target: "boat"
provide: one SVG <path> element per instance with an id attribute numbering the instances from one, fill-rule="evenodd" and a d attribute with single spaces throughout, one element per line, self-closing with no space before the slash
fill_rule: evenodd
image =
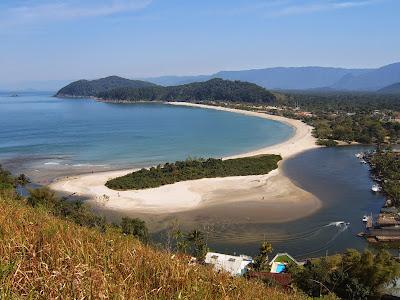
<path id="1" fill-rule="evenodd" d="M 19 95 L 17 94 L 13 94 L 9 97 L 19 97 Z"/>
<path id="2" fill-rule="evenodd" d="M 368 216 L 366 215 L 364 215 L 362 219 L 362 222 L 367 223 L 368 221 Z"/>
<path id="3" fill-rule="evenodd" d="M 381 187 L 377 184 L 374 184 L 373 186 L 372 184 L 371 191 L 376 192 L 380 192 L 381 191 Z"/>
<path id="4" fill-rule="evenodd" d="M 351 224 L 348 222 L 343 221 L 340 221 L 336 222 L 330 223 L 336 226 L 337 227 L 345 226 L 349 226 Z"/>
<path id="5" fill-rule="evenodd" d="M 363 153 L 356 153 L 355 156 L 356 157 L 360 159 L 361 159 L 365 156 L 364 155 Z"/>

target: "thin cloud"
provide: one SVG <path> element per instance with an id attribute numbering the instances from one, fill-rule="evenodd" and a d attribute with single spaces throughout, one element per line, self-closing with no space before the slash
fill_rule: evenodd
<path id="1" fill-rule="evenodd" d="M 329 11 L 343 9 L 347 9 L 364 6 L 371 5 L 376 3 L 380 0 L 355 0 L 353 1 L 306 1 L 300 4 L 292 4 L 278 8 L 267 13 L 267 16 L 273 17 L 295 15 L 307 14 L 325 11 Z"/>
<path id="2" fill-rule="evenodd" d="M 215 10 L 210 14 L 217 15 L 229 16 L 248 15 L 274 17 L 295 15 L 308 14 L 320 12 L 344 9 L 348 9 L 365 6 L 387 1 L 388 0 L 252 0 L 243 5 L 230 5 L 221 9 Z"/>
<path id="3" fill-rule="evenodd" d="M 4 7 L 0 13 L 0 27 L 36 23 L 67 20 L 82 18 L 104 16 L 112 15 L 120 13 L 136 11 L 147 7 L 151 2 L 151 0 L 114 0 L 86 1 L 69 0 L 65 1 L 45 1 L 35 5 L 31 4 L 31 2 L 27 2 L 18 6 Z"/>
<path id="4" fill-rule="evenodd" d="M 212 15 L 235 16 L 239 15 L 250 14 L 258 13 L 267 10 L 271 10 L 278 9 L 285 5 L 291 4 L 293 0 L 269 0 L 267 1 L 257 1 L 246 3 L 246 5 L 237 5 L 239 6 L 230 5 L 230 7 L 225 7 L 221 9 L 214 10 L 208 13 Z"/>

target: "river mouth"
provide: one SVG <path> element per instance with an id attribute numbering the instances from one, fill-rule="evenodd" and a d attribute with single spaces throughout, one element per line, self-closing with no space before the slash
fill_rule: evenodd
<path id="1" fill-rule="evenodd" d="M 333 148 L 320 148 L 306 151 L 285 161 L 281 166 L 282 172 L 300 187 L 316 196 L 321 202 L 322 206 L 316 210 L 297 218 L 293 218 L 296 214 L 300 215 L 305 212 L 286 204 L 275 206 L 263 205 L 259 202 L 242 202 L 230 204 L 212 206 L 191 211 L 165 215 L 147 215 L 126 212 L 126 215 L 141 217 L 147 221 L 153 233 L 153 237 L 156 241 L 164 242 L 168 235 L 166 228 L 171 228 L 178 225 L 182 229 L 187 230 L 195 228 L 206 232 L 210 248 L 216 251 L 227 253 L 242 253 L 255 256 L 262 241 L 267 240 L 273 244 L 274 252 L 288 252 L 298 258 L 314 257 L 342 252 L 349 248 L 364 250 L 368 245 L 365 240 L 355 235 L 363 230 L 362 215 L 378 213 L 384 201 L 384 197 L 380 194 L 371 193 L 370 189 L 372 182 L 369 176 L 369 168 L 356 159 L 355 154 L 372 148 L 367 146 L 345 146 Z M 118 219 L 121 215 L 117 212 L 106 211 L 97 207 L 98 212 L 106 214 L 110 218 Z M 276 217 L 265 218 L 263 214 L 274 215 L 273 210 L 277 208 Z M 340 225 L 338 221 L 343 221 L 351 225 Z M 305 205 L 304 210 L 311 209 Z M 289 212 L 285 215 L 281 213 L 285 211 Z"/>

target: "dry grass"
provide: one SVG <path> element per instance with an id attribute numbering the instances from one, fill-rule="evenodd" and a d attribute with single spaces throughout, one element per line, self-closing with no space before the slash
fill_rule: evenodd
<path id="1" fill-rule="evenodd" d="M 175 257 L 169 253 L 163 252 L 141 244 L 133 238 L 124 236 L 110 229 L 103 234 L 95 230 L 84 228 L 57 218 L 37 209 L 33 209 L 1 195 L 0 197 L 0 298 L 57 299 L 206 299 L 305 299 L 301 295 L 287 294 L 273 288 L 268 288 L 257 282 L 250 282 L 240 278 L 232 278 L 224 274 L 219 274 L 204 266 L 190 266 L 184 261 Z"/>

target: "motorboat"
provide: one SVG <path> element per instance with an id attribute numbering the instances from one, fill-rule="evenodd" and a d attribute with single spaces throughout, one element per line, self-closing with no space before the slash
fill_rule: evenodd
<path id="1" fill-rule="evenodd" d="M 372 184 L 371 191 L 376 192 L 380 192 L 381 191 L 381 187 L 377 184 L 374 184 L 373 186 Z"/>
<path id="2" fill-rule="evenodd" d="M 336 222 L 330 223 L 333 224 L 337 227 L 345 226 L 349 226 L 351 224 L 348 222 L 343 221 L 340 221 Z"/>

